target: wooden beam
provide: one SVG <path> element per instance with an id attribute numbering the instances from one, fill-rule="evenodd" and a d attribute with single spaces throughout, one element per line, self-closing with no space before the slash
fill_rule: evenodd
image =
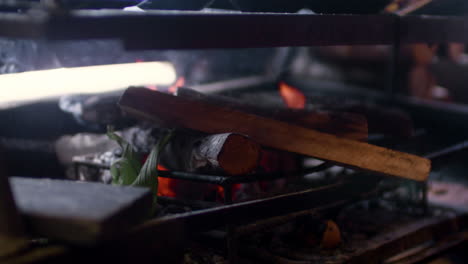
<path id="1" fill-rule="evenodd" d="M 262 145 L 331 161 L 345 166 L 357 168 L 376 173 L 420 181 L 426 180 L 429 174 L 431 165 L 429 160 L 421 157 L 338 137 L 313 130 L 227 108 L 212 105 L 197 101 L 157 92 L 144 88 L 128 88 L 119 101 L 121 109 L 132 115 L 148 120 L 160 121 L 177 126 L 210 133 L 222 133 L 231 132 L 245 134 Z"/>
<path id="2" fill-rule="evenodd" d="M 274 108 L 260 107 L 250 104 L 241 102 L 233 98 L 224 96 L 204 94 L 188 88 L 178 88 L 177 95 L 188 99 L 197 100 L 205 103 L 223 107 L 228 107 L 235 110 L 238 110 L 273 119 L 294 124 L 303 127 L 317 130 L 321 132 L 327 133 L 350 139 L 361 140 L 365 141 L 368 137 L 368 123 L 365 117 L 358 114 L 348 113 L 344 111 L 318 111 L 302 110 L 282 108 Z"/>
<path id="3" fill-rule="evenodd" d="M 150 192 L 144 188 L 113 186 L 98 183 L 78 182 L 59 180 L 18 178 L 13 176 L 10 180 L 15 200 L 20 212 L 25 218 L 28 226 L 35 234 L 78 244 L 91 245 L 104 240 L 110 239 L 123 233 L 134 224 L 146 217 L 151 207 L 152 199 Z"/>

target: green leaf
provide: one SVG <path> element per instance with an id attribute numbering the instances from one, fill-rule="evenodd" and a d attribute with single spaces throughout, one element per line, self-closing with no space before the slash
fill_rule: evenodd
<path id="1" fill-rule="evenodd" d="M 130 144 L 121 137 L 115 133 L 113 131 L 112 127 L 108 127 L 108 133 L 109 138 L 117 142 L 121 147 L 123 151 L 122 154 L 122 158 L 114 162 L 111 166 L 110 170 L 113 180 L 113 184 L 124 185 L 130 185 L 149 188 L 154 195 L 153 206 L 150 213 L 153 214 L 156 207 L 158 186 L 158 166 L 160 155 L 162 151 L 169 141 L 173 134 L 172 130 L 162 136 L 155 146 L 152 149 L 146 161 L 142 167 L 140 161 L 140 160 Z"/>
<path id="2" fill-rule="evenodd" d="M 141 164 L 139 155 L 136 153 L 131 145 L 121 137 L 113 131 L 112 127 L 108 127 L 108 131 L 107 134 L 109 138 L 115 141 L 119 144 L 122 149 L 122 157 L 113 163 L 110 170 L 113 180 L 113 184 L 126 185 L 131 185 L 136 179 L 141 169 Z"/>
<path id="3" fill-rule="evenodd" d="M 172 136 L 172 130 L 166 134 L 166 135 L 162 136 L 158 142 L 152 149 L 137 178 L 132 185 L 137 186 L 146 187 L 150 188 L 155 195 L 156 198 L 158 187 L 158 171 L 157 169 L 160 157 L 160 154 L 169 141 Z"/>
<path id="4" fill-rule="evenodd" d="M 153 195 L 153 205 L 149 213 L 150 216 L 154 215 L 154 213 L 157 207 L 157 202 L 158 180 L 158 166 L 160 155 L 172 136 L 174 134 L 170 130 L 166 135 L 162 136 L 155 146 L 152 149 L 136 180 L 132 185 L 137 186 L 145 187 L 149 187 Z"/>

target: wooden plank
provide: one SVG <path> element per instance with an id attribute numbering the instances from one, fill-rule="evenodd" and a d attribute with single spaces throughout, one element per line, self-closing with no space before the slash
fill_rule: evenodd
<path id="1" fill-rule="evenodd" d="M 303 127 L 318 130 L 318 131 L 356 140 L 361 140 L 366 141 L 368 137 L 368 123 L 365 117 L 358 114 L 348 113 L 344 111 L 316 111 L 297 109 L 278 108 L 254 105 L 250 103 L 243 103 L 233 98 L 224 96 L 203 94 L 192 89 L 182 87 L 178 89 L 177 96 L 179 96 L 194 100 L 199 100 L 205 103 L 224 107 L 228 107 L 232 109 L 250 113 L 268 118 L 290 123 Z"/>
<path id="2" fill-rule="evenodd" d="M 10 181 L 15 200 L 20 212 L 25 218 L 29 228 L 36 234 L 60 240 L 81 244 L 92 244 L 109 239 L 123 232 L 147 216 L 152 200 L 150 191 L 144 188 L 114 186 L 96 183 L 43 179 L 33 179 L 13 177 Z"/>
<path id="3" fill-rule="evenodd" d="M 282 122 L 230 109 L 211 105 L 154 91 L 144 88 L 128 88 L 119 102 L 121 108 L 130 114 L 143 119 L 157 121 L 164 121 L 182 127 L 209 133 L 222 133 L 231 132 L 244 134 L 261 144 L 270 147 L 297 153 L 335 162 L 350 167 L 358 168 L 376 173 L 420 181 L 427 180 L 431 165 L 429 160 L 413 155 L 399 152 L 356 141 L 345 139 Z"/>

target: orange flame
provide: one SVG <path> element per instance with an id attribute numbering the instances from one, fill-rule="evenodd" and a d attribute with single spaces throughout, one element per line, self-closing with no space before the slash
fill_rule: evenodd
<path id="1" fill-rule="evenodd" d="M 279 91 L 281 96 L 288 108 L 297 109 L 304 109 L 306 104 L 306 98 L 304 94 L 298 89 L 283 82 L 282 81 L 279 85 Z"/>
<path id="2" fill-rule="evenodd" d="M 176 93 L 179 87 L 183 87 L 185 84 L 185 78 L 183 77 L 179 77 L 173 85 L 169 87 L 168 91 L 170 92 L 168 93 L 174 94 Z"/>
<path id="3" fill-rule="evenodd" d="M 174 190 L 174 186 L 176 183 L 173 179 L 161 177 L 158 177 L 158 183 L 159 181 L 158 188 L 158 196 L 175 197 L 176 197 L 176 193 Z M 158 170 L 167 171 L 168 171 L 168 169 L 162 165 L 158 163 Z"/>

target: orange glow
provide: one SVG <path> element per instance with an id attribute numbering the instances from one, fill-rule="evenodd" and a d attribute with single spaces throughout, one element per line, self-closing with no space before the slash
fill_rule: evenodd
<path id="1" fill-rule="evenodd" d="M 157 169 L 163 171 L 169 171 L 167 168 L 160 164 L 158 164 Z"/>
<path id="2" fill-rule="evenodd" d="M 232 195 L 231 199 L 234 200 L 237 192 L 241 189 L 241 184 L 233 184 L 231 188 L 232 188 L 231 191 Z M 224 200 L 224 188 L 221 186 L 216 186 L 216 191 L 219 197 L 223 200 Z"/>
<path id="3" fill-rule="evenodd" d="M 147 85 L 146 88 L 147 88 L 154 91 L 158 91 L 158 89 L 156 85 Z"/>
<path id="4" fill-rule="evenodd" d="M 185 78 L 183 77 L 179 77 L 173 85 L 169 87 L 168 92 L 172 94 L 175 94 L 177 91 L 179 87 L 183 87 L 185 84 Z"/>
<path id="5" fill-rule="evenodd" d="M 158 177 L 158 183 L 159 181 L 158 188 L 158 196 L 175 197 L 176 197 L 176 193 L 174 190 L 175 184 L 176 186 L 176 181 L 173 179 L 161 177 Z M 164 165 L 158 164 L 158 170 L 167 171 L 169 170 L 163 166 Z"/>
<path id="6" fill-rule="evenodd" d="M 224 188 L 221 186 L 216 186 L 216 189 L 218 196 L 222 198 L 223 200 L 224 198 Z"/>
<path id="7" fill-rule="evenodd" d="M 279 85 L 279 91 L 281 96 L 288 108 L 297 109 L 304 109 L 306 104 L 306 98 L 304 94 L 298 89 L 283 82 L 282 81 Z"/>

